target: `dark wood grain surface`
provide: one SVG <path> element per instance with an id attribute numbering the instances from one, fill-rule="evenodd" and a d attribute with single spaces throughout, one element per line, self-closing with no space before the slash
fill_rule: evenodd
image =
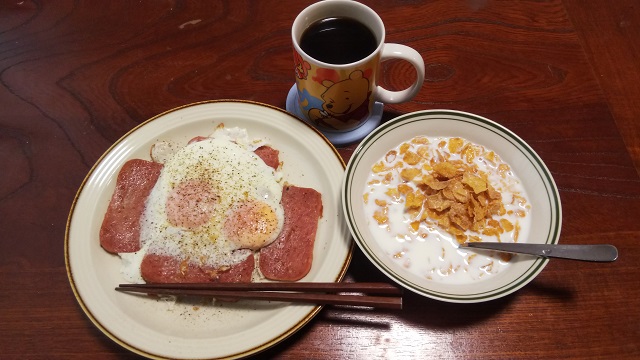
<path id="1" fill-rule="evenodd" d="M 380 14 L 387 27 L 387 41 L 407 44 L 422 53 L 427 67 L 425 84 L 413 102 L 385 106 L 385 120 L 412 111 L 441 108 L 461 110 L 483 115 L 511 129 L 531 145 L 548 166 L 559 188 L 563 209 L 562 243 L 611 243 L 618 247 L 621 257 L 613 264 L 598 264 L 553 260 L 537 278 L 515 294 L 491 302 L 465 305 L 437 302 L 406 292 L 404 311 L 357 311 L 329 306 L 294 336 L 261 354 L 266 358 L 362 359 L 381 358 L 505 359 L 564 358 L 640 358 L 640 246 L 640 67 L 640 4 L 633 0 L 608 1 L 574 0 L 524 1 L 463 0 L 457 1 L 365 1 Z M 284 107 L 286 95 L 293 82 L 290 27 L 296 14 L 310 1 L 0 1 L 0 358 L 69 359 L 134 359 L 139 357 L 116 344 L 91 324 L 76 301 L 67 278 L 63 250 L 67 216 L 76 192 L 88 171 L 109 146 L 136 125 L 166 110 L 193 102 L 212 99 L 246 99 Z M 347 276 L 350 281 L 385 280 L 357 249 Z M 407 86 L 413 75 L 405 63 L 389 62 L 383 80 L 391 89 Z M 338 150 L 346 161 L 354 151 L 354 144 Z"/>

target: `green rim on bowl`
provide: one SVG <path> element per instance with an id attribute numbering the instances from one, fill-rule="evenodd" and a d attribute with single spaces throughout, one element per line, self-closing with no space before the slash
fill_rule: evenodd
<path id="1" fill-rule="evenodd" d="M 450 137 L 461 137 L 495 151 L 501 158 L 507 162 L 522 181 L 532 204 L 532 230 L 522 235 L 523 242 L 554 244 L 558 242 L 561 229 L 561 204 L 557 188 L 549 171 L 541 159 L 528 144 L 508 129 L 484 117 L 464 112 L 449 110 L 425 110 L 400 116 L 378 127 L 359 144 L 347 166 L 342 189 L 342 206 L 349 228 L 358 246 L 372 263 L 392 280 L 411 291 L 427 297 L 449 302 L 481 302 L 503 297 L 523 287 L 542 271 L 549 260 L 542 258 L 520 257 L 505 271 L 471 285 L 446 284 L 411 275 L 391 260 L 390 256 L 381 251 L 369 229 L 363 211 L 362 197 L 367 177 L 372 165 L 390 149 L 418 135 Z"/>

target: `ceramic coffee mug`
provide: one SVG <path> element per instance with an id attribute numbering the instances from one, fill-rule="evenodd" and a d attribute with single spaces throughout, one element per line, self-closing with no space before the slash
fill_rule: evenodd
<path id="1" fill-rule="evenodd" d="M 341 132 L 350 131 L 362 125 L 371 114 L 375 103 L 399 103 L 408 101 L 416 95 L 423 84 L 425 69 L 424 62 L 420 54 L 408 46 L 390 43 L 385 43 L 385 27 L 380 17 L 369 7 L 351 0 L 326 0 L 311 5 L 303 10 L 294 21 L 292 29 L 297 96 L 298 114 L 303 116 L 309 122 L 320 129 Z M 415 69 L 417 77 L 414 83 L 407 89 L 400 91 L 390 91 L 377 85 L 382 62 L 390 59 L 400 59 L 408 61 Z"/>

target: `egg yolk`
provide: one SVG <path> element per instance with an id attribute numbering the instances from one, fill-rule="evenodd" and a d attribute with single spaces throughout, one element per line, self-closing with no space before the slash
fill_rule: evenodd
<path id="1" fill-rule="evenodd" d="M 166 208 L 167 218 L 170 223 L 175 226 L 189 229 L 193 229 L 205 224 L 210 220 L 213 215 L 215 207 L 218 201 L 218 197 L 211 185 L 204 181 L 195 179 L 197 180 L 187 180 L 177 185 L 169 194 L 166 204 Z"/>
<path id="2" fill-rule="evenodd" d="M 278 221 L 275 211 L 266 203 L 259 201 L 250 199 L 246 199 L 239 202 L 231 208 L 224 224 L 223 231 L 228 239 L 236 243 L 241 248 L 256 250 L 267 245 L 276 238 L 278 229 Z"/>

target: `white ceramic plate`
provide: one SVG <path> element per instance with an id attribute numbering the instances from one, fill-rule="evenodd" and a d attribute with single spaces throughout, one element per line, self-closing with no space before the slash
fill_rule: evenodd
<path id="1" fill-rule="evenodd" d="M 356 149 L 348 164 L 343 185 L 343 209 L 351 232 L 356 242 L 368 258 L 383 272 L 394 281 L 406 288 L 424 296 L 448 302 L 480 302 L 495 299 L 511 293 L 524 286 L 542 271 L 548 260 L 540 258 L 520 256 L 514 257 L 509 266 L 499 273 L 470 284 L 448 284 L 444 281 L 434 281 L 413 274 L 401 266 L 382 250 L 369 230 L 364 213 L 363 195 L 367 178 L 373 164 L 384 156 L 390 149 L 418 135 L 442 137 L 461 137 L 495 151 L 512 169 L 522 182 L 531 204 L 531 232 L 520 234 L 520 242 L 554 244 L 558 242 L 561 228 L 561 204 L 557 188 L 549 171 L 537 154 L 521 139 L 504 127 L 483 117 L 463 112 L 447 110 L 427 110 L 403 115 L 384 124 L 367 136 Z"/>
<path id="2" fill-rule="evenodd" d="M 280 151 L 284 179 L 295 185 L 314 188 L 322 193 L 323 215 L 319 225 L 314 251 L 313 265 L 308 275 L 300 281 L 337 282 L 343 278 L 351 258 L 351 237 L 341 212 L 340 199 L 341 183 L 344 172 L 344 163 L 334 147 L 317 131 L 283 110 L 254 102 L 229 100 L 198 103 L 171 110 L 149 120 L 132 130 L 113 145 L 92 168 L 79 190 L 69 216 L 65 244 L 65 258 L 70 282 L 79 303 L 92 322 L 107 336 L 129 350 L 151 358 L 201 359 L 206 358 L 236 358 L 251 355 L 275 345 L 308 323 L 322 307 L 275 302 L 242 301 L 235 303 L 208 305 L 197 302 L 176 304 L 114 291 L 115 286 L 124 281 L 120 271 L 120 258 L 104 251 L 99 244 L 99 229 L 114 188 L 118 171 L 125 161 L 132 158 L 149 159 L 149 148 L 155 141 L 168 139 L 186 142 L 194 136 L 211 134 L 217 124 L 222 122 L 228 127 L 241 127 L 247 129 L 251 137 L 267 138 L 272 146 Z"/>

